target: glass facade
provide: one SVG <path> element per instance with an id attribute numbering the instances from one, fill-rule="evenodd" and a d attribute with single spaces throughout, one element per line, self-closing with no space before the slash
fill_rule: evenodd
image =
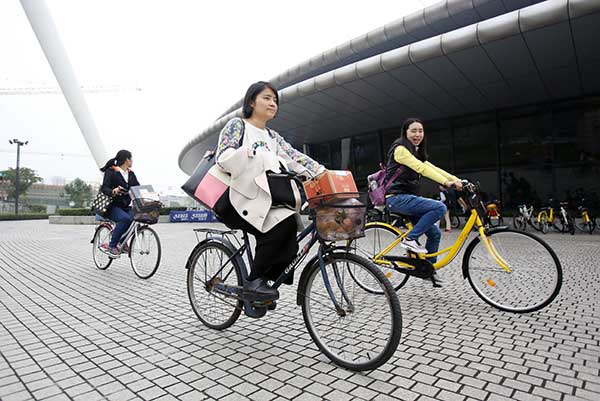
<path id="1" fill-rule="evenodd" d="M 547 203 L 549 198 L 577 203 L 584 197 L 589 207 L 600 208 L 600 96 L 517 108 L 434 121 L 425 121 L 425 130 L 430 161 L 440 167 L 460 177 L 479 182 L 489 197 L 499 199 L 506 208 L 513 209 L 522 202 L 540 206 Z M 391 144 L 400 135 L 400 127 L 393 127 L 351 137 L 350 161 L 348 167 L 353 173 L 360 188 L 366 188 L 366 176 L 377 170 Z M 341 140 L 309 145 L 311 155 L 331 169 L 341 169 Z M 423 179 L 422 194 L 432 196 L 437 194 L 436 184 Z"/>

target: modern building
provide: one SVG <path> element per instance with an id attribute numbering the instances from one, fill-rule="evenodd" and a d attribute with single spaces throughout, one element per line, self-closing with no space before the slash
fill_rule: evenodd
<path id="1" fill-rule="evenodd" d="M 392 141 L 399 136 L 401 122 L 407 117 L 416 116 L 424 120 L 429 152 L 433 162 L 459 176 L 480 182 L 484 190 L 511 206 L 527 201 L 545 203 L 550 196 L 562 199 L 581 196 L 594 199 L 600 191 L 600 0 L 446 0 L 401 18 L 313 57 L 273 78 L 271 82 L 280 89 L 280 112 L 270 125 L 292 143 L 332 169 L 349 168 L 359 184 L 364 185 L 366 176 L 377 169 Z M 191 173 L 205 151 L 214 147 L 221 129 L 230 118 L 241 115 L 241 99 L 183 148 L 178 163 L 186 173 Z M 432 184 L 426 191 L 436 192 Z"/>

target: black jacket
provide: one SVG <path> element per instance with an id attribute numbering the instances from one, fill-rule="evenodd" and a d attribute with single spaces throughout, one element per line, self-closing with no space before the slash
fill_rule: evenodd
<path id="1" fill-rule="evenodd" d="M 119 186 L 123 187 L 127 192 L 131 186 L 138 186 L 140 185 L 133 171 L 129 171 L 129 178 L 127 183 L 120 172 L 118 167 L 106 169 L 101 189 L 101 192 L 112 197 L 112 190 Z M 116 206 L 124 209 L 128 207 L 131 201 L 131 198 L 129 194 L 125 194 L 121 195 L 114 196 L 112 206 Z"/>
<path id="2" fill-rule="evenodd" d="M 388 154 L 388 161 L 386 167 L 386 174 L 385 181 L 388 182 L 399 167 L 403 170 L 390 186 L 386 189 L 386 194 L 406 194 L 419 195 L 420 189 L 420 181 L 421 175 L 410 168 L 404 165 L 397 163 L 394 158 L 394 152 L 398 144 L 393 145 Z"/>

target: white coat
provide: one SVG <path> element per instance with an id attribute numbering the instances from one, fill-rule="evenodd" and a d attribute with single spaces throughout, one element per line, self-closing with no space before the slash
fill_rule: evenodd
<path id="1" fill-rule="evenodd" d="M 270 149 L 277 150 L 277 158 L 269 157 L 263 152 L 252 152 L 249 147 L 236 143 L 231 146 L 232 142 L 231 137 L 224 140 L 229 146 L 217 153 L 217 163 L 210 171 L 230 187 L 229 195 L 231 203 L 241 217 L 261 232 L 267 232 L 280 222 L 290 216 L 295 215 L 301 229 L 302 224 L 297 210 L 293 210 L 286 208 L 272 208 L 272 201 L 267 179 L 266 170 L 279 171 L 279 163 L 300 174 L 306 174 L 310 167 L 312 175 L 321 171 L 325 168 L 293 148 L 272 130 L 273 137 L 268 139 Z M 232 119 L 223 130 L 219 139 L 220 144 L 224 141 L 223 136 L 232 131 L 231 125 L 240 124 L 241 119 Z"/>

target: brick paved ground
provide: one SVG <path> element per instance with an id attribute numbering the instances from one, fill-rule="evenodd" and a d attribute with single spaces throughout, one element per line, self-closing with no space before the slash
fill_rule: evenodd
<path id="1" fill-rule="evenodd" d="M 299 307 L 294 304 L 294 288 L 284 288 L 278 309 L 259 321 L 242 316 L 233 327 L 220 333 L 203 327 L 189 307 L 185 284 L 184 262 L 195 243 L 191 225 L 156 225 L 164 248 L 163 263 L 154 278 L 144 281 L 134 275 L 125 257 L 105 271 L 95 269 L 91 257 L 92 226 L 59 226 L 41 222 L 1 222 L 0 229 L 0 398 L 4 401 L 35 399 L 45 400 L 212 399 L 239 400 L 299 399 L 453 400 L 474 399 L 563 400 L 600 399 L 600 290 L 600 236 L 551 234 L 544 237 L 557 251 L 563 263 L 565 279 L 560 297 L 544 311 L 519 316 L 494 310 L 477 298 L 455 268 L 446 273 L 453 285 L 439 290 L 413 278 L 400 293 L 404 326 L 400 347 L 389 362 L 377 371 L 362 375 L 334 367 L 318 351 L 306 331 Z"/>

